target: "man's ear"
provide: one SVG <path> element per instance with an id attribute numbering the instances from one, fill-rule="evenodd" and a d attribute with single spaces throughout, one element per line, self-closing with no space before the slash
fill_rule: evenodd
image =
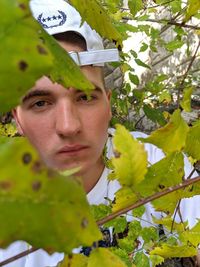
<path id="1" fill-rule="evenodd" d="M 16 108 L 12 110 L 12 114 L 15 121 L 18 132 L 21 136 L 24 136 L 24 133 L 20 122 L 18 108 Z"/>
<path id="2" fill-rule="evenodd" d="M 109 103 L 110 107 L 110 121 L 112 117 L 111 101 L 112 93 L 112 92 L 109 88 L 108 90 L 107 88 L 106 93 Z"/>

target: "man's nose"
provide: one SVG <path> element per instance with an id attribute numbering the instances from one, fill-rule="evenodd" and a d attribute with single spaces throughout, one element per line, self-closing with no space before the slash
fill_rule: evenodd
<path id="1" fill-rule="evenodd" d="M 56 122 L 56 131 L 59 136 L 65 137 L 72 136 L 80 132 L 81 128 L 81 122 L 80 118 L 79 113 L 76 106 L 69 100 L 62 100 L 61 102 L 57 104 L 56 113 L 55 124 Z"/>

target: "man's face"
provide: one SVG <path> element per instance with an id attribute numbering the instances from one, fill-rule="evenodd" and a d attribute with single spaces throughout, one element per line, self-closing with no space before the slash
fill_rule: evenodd
<path id="1" fill-rule="evenodd" d="M 91 98 L 88 100 L 84 92 L 72 88 L 66 89 L 62 86 L 52 82 L 47 77 L 43 77 L 37 81 L 35 85 L 27 94 L 23 99 L 21 105 L 16 108 L 13 113 L 20 133 L 26 136 L 39 153 L 41 157 L 48 166 L 59 170 L 63 170 L 78 167 L 82 167 L 79 174 L 83 175 L 91 169 L 97 167 L 102 166 L 102 153 L 107 137 L 107 129 L 111 117 L 110 104 L 110 93 L 105 91 L 100 68 L 89 66 L 85 66 L 81 68 L 83 74 L 94 84 L 95 89 L 91 94 Z M 66 50 L 71 51 L 71 47 L 63 46 Z"/>

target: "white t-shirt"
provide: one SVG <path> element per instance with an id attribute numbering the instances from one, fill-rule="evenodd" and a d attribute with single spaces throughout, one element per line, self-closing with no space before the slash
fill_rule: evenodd
<path id="1" fill-rule="evenodd" d="M 54 267 L 64 258 L 64 253 L 55 253 L 50 255 L 45 251 L 41 249 L 28 255 L 9 264 L 5 265 L 5 267 Z M 106 204 L 105 196 L 113 201 L 115 192 L 120 188 L 118 181 L 108 181 L 107 178 L 109 171 L 106 167 L 97 183 L 94 187 L 87 195 L 88 202 L 91 204 L 98 204 L 102 203 Z M 183 199 L 181 202 L 181 210 L 182 216 L 184 221 L 188 220 L 190 226 L 193 226 L 196 222 L 196 218 L 200 218 L 200 208 L 198 208 L 200 201 L 200 196 L 196 196 L 189 199 Z M 7 249 L 0 249 L 0 262 L 26 250 L 31 247 L 25 242 L 23 241 L 16 241 L 10 245 Z M 150 144 L 145 144 L 145 148 L 148 153 L 148 161 L 152 164 L 160 160 L 164 156 L 161 150 Z M 143 220 L 142 226 L 148 226 L 148 222 L 152 222 L 151 215 L 153 212 L 154 216 L 160 217 L 160 213 L 156 213 L 152 207 L 150 203 L 146 205 L 146 211 L 142 218 Z M 107 155 L 110 159 L 113 155 L 113 150 L 112 137 L 109 137 L 107 143 Z M 185 172 L 186 176 L 190 174 L 191 170 L 191 166 L 187 160 L 185 160 Z M 146 135 L 142 133 L 138 132 L 132 132 L 133 136 L 136 138 L 141 137 L 145 137 Z M 115 130 L 113 129 L 109 129 L 109 135 L 112 136 Z"/>

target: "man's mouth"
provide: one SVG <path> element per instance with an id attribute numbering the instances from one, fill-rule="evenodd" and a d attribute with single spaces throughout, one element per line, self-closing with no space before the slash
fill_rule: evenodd
<path id="1" fill-rule="evenodd" d="M 74 144 L 76 145 L 71 145 L 63 146 L 59 151 L 58 149 L 58 154 L 77 154 L 82 152 L 83 151 L 84 151 L 90 147 L 84 145 Z"/>

